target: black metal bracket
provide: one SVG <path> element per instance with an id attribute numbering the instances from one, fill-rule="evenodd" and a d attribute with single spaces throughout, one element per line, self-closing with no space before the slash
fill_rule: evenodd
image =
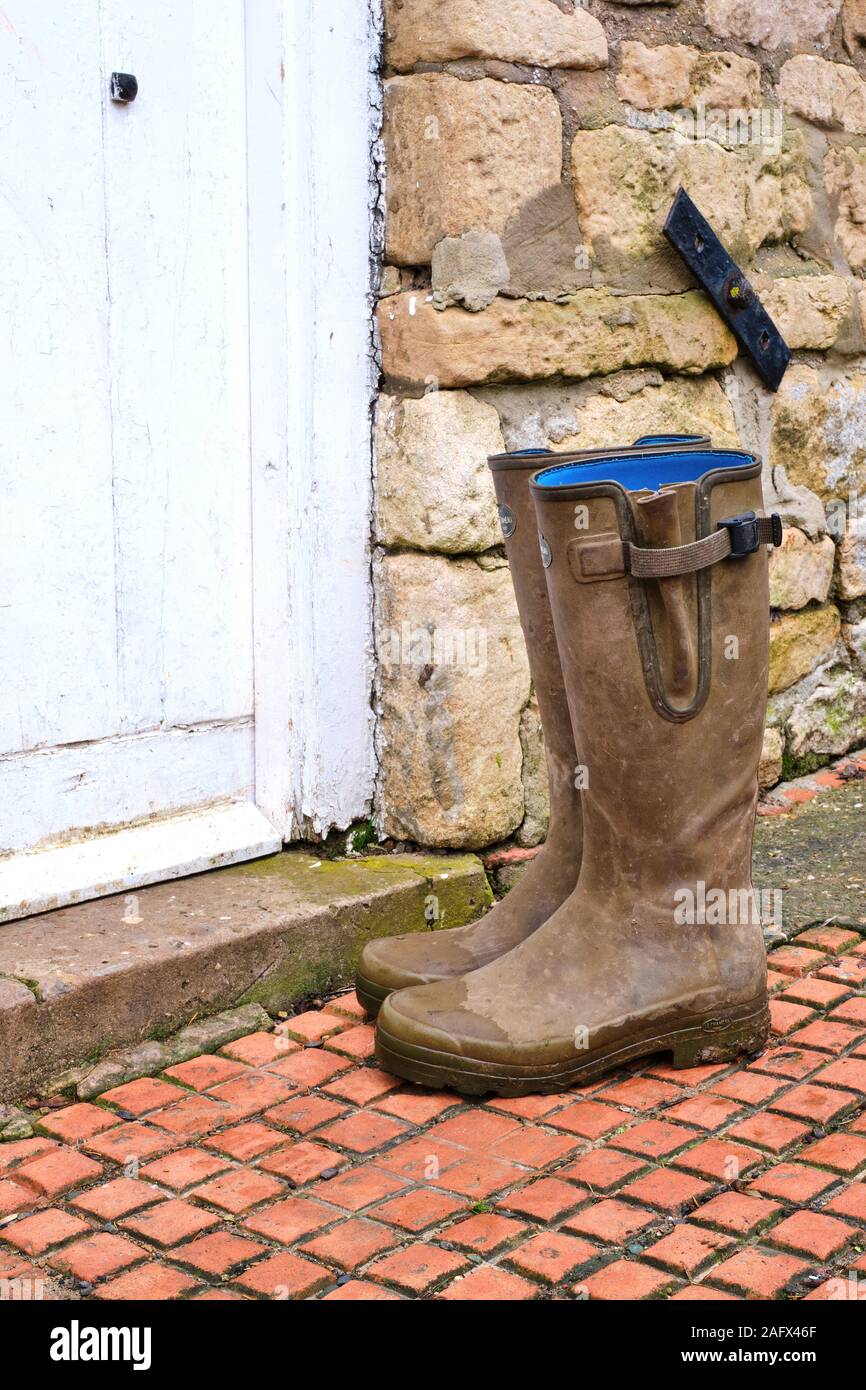
<path id="1" fill-rule="evenodd" d="M 677 192 L 663 227 L 664 235 L 679 253 L 696 279 L 752 360 L 762 380 L 773 391 L 777 390 L 790 359 L 790 350 L 748 280 L 733 260 L 708 222 L 682 187 Z"/>

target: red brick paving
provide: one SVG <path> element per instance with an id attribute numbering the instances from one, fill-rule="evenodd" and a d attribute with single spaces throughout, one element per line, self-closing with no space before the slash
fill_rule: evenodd
<path id="1" fill-rule="evenodd" d="M 228 1168 L 230 1164 L 226 1159 L 200 1149 L 185 1148 L 148 1163 L 140 1169 L 140 1176 L 178 1191 L 183 1191 Z"/>
<path id="2" fill-rule="evenodd" d="M 269 1247 L 248 1237 L 242 1237 L 230 1231 L 223 1231 L 204 1236 L 185 1245 L 174 1253 L 175 1259 L 211 1275 L 226 1276 L 233 1270 L 266 1253 Z"/>
<path id="3" fill-rule="evenodd" d="M 834 1217 L 809 1211 L 799 1211 L 775 1226 L 768 1236 L 768 1242 L 774 1246 L 814 1257 L 822 1261 L 839 1252 L 857 1232 L 856 1227 Z"/>
<path id="4" fill-rule="evenodd" d="M 451 1301 L 523 1301 L 533 1298 L 537 1291 L 537 1285 L 498 1266 L 487 1265 L 476 1268 L 452 1282 L 438 1295 L 441 1299 Z"/>
<path id="5" fill-rule="evenodd" d="M 68 1270 L 80 1280 L 90 1284 L 101 1278 L 114 1273 L 144 1258 L 145 1250 L 124 1237 L 106 1232 L 98 1232 L 89 1236 L 75 1239 L 65 1245 L 63 1249 L 49 1256 L 47 1261 L 62 1270 Z"/>
<path id="6" fill-rule="evenodd" d="M 866 980 L 862 935 L 831 926 L 810 930 L 772 953 L 776 1038 L 759 1058 L 675 1072 L 665 1058 L 647 1059 L 588 1087 L 552 1096 L 471 1102 L 451 1093 L 416 1090 L 380 1071 L 372 1061 L 372 1031 L 351 994 L 189 1062 L 40 1117 L 41 1137 L 0 1145 L 0 1266 L 20 1267 L 76 1296 L 111 1300 L 305 1298 L 348 1301 L 418 1298 L 443 1300 L 825 1298 L 863 1264 L 866 1223 Z"/>
<path id="7" fill-rule="evenodd" d="M 160 1246 L 169 1247 L 219 1224 L 219 1217 L 215 1213 L 180 1199 L 173 1199 L 155 1205 L 122 1220 L 120 1224 L 124 1231 L 141 1237 Z"/>
<path id="8" fill-rule="evenodd" d="M 53 1246 L 61 1244 L 74 1236 L 88 1234 L 90 1229 L 86 1222 L 63 1210 L 47 1209 L 17 1222 L 6 1230 L 4 1239 L 27 1255 L 40 1255 Z"/>
<path id="9" fill-rule="evenodd" d="M 167 1194 L 152 1184 L 125 1177 L 118 1177 L 99 1186 L 89 1189 L 70 1200 L 70 1205 L 105 1221 L 111 1221 L 152 1204 L 166 1200 Z"/>
<path id="10" fill-rule="evenodd" d="M 568 1277 L 576 1274 L 581 1267 L 595 1265 L 597 1258 L 597 1247 L 588 1241 L 562 1232 L 553 1231 L 535 1234 L 509 1255 L 508 1262 L 521 1273 L 544 1282 L 558 1284 Z"/>
<path id="11" fill-rule="evenodd" d="M 489 1255 L 531 1233 L 532 1228 L 525 1223 L 493 1213 L 479 1213 L 460 1221 L 449 1229 L 449 1243 L 456 1245 L 461 1249 L 484 1255 Z"/>
<path id="12" fill-rule="evenodd" d="M 505 1209 L 546 1224 L 555 1222 L 585 1202 L 586 1191 L 556 1176 L 549 1176 L 520 1188 L 501 1199 L 499 1205 Z"/>
<path id="13" fill-rule="evenodd" d="M 419 1294 L 426 1292 L 467 1265 L 466 1256 L 447 1251 L 432 1243 L 415 1242 L 400 1250 L 376 1261 L 368 1271 L 372 1279 L 394 1286 L 407 1292 Z"/>
<path id="14" fill-rule="evenodd" d="M 86 1157 L 72 1148 L 64 1147 L 27 1159 L 14 1170 L 13 1180 L 35 1190 L 41 1196 L 54 1197 L 81 1183 L 99 1177 L 103 1171 L 102 1165 Z"/>
<path id="15" fill-rule="evenodd" d="M 398 1245 L 398 1238 L 387 1227 L 363 1217 L 353 1217 L 331 1231 L 308 1240 L 303 1247 L 304 1253 L 344 1270 L 353 1270 L 359 1266 L 368 1264 L 372 1258 Z"/>
<path id="16" fill-rule="evenodd" d="M 646 1249 L 646 1258 L 671 1272 L 679 1274 L 686 1278 L 692 1278 L 698 1274 L 709 1264 L 717 1259 L 720 1253 L 728 1251 L 734 1245 L 731 1237 L 711 1230 L 683 1224 Z"/>
<path id="17" fill-rule="evenodd" d="M 138 1266 L 115 1278 L 108 1280 L 100 1285 L 95 1296 L 102 1300 L 135 1301 L 166 1301 L 178 1298 L 195 1290 L 197 1281 L 171 1267 L 153 1263 Z"/>
<path id="18" fill-rule="evenodd" d="M 142 1078 L 105 1092 L 100 1100 L 137 1117 L 150 1111 L 163 1108 L 180 1098 L 181 1093 L 178 1087 L 154 1078 Z"/>
<path id="19" fill-rule="evenodd" d="M 809 1267 L 805 1262 L 791 1255 L 769 1252 L 752 1247 L 744 1249 L 711 1269 L 709 1276 L 710 1282 L 739 1293 L 747 1298 L 768 1300 L 779 1297 L 796 1276 L 806 1273 Z"/>
<path id="20" fill-rule="evenodd" d="M 763 1198 L 728 1190 L 715 1197 L 691 1214 L 690 1220 L 704 1224 L 741 1236 L 750 1236 L 783 1212 L 784 1208 L 779 1204 Z"/>
<path id="21" fill-rule="evenodd" d="M 34 1193 L 20 1184 L 10 1179 L 0 1179 L 0 1218 L 10 1215 L 20 1210 L 28 1209 L 36 1204 L 36 1198 Z"/>

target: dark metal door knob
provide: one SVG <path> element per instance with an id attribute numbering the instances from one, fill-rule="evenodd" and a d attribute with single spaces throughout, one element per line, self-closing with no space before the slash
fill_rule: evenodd
<path id="1" fill-rule="evenodd" d="M 112 72 L 110 90 L 112 100 L 121 103 L 129 103 L 135 100 L 138 92 L 138 85 L 137 78 L 132 74 L 117 72 Z"/>

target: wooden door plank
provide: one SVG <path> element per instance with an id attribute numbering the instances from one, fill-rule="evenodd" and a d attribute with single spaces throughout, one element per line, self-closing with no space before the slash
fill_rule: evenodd
<path id="1" fill-rule="evenodd" d="M 8 0 L 0 16 L 0 165 L 3 175 L 0 203 L 0 416 L 3 420 L 0 579 L 0 753 L 110 735 L 118 727 L 111 456 L 107 380 L 107 289 L 105 273 L 98 4 L 91 0 L 72 6 L 61 0 Z M 4 821 L 20 808 L 0 800 L 0 842 Z"/>
<path id="2" fill-rule="evenodd" d="M 118 532 L 118 604 L 123 730 L 250 715 L 252 711 L 251 578 L 245 101 L 243 0 L 150 0 L 146 6 L 130 6 L 126 0 L 102 0 L 104 67 L 135 73 L 140 87 L 134 104 L 110 106 L 106 114 L 106 189 L 115 502 Z"/>

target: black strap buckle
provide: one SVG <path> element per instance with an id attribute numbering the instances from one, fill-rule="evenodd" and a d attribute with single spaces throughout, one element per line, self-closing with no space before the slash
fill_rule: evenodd
<path id="1" fill-rule="evenodd" d="M 729 557 L 742 557 L 756 552 L 759 547 L 757 517 L 755 511 L 748 511 L 729 518 L 721 519 L 717 525 L 717 530 L 723 527 L 728 530 L 731 548 Z"/>

